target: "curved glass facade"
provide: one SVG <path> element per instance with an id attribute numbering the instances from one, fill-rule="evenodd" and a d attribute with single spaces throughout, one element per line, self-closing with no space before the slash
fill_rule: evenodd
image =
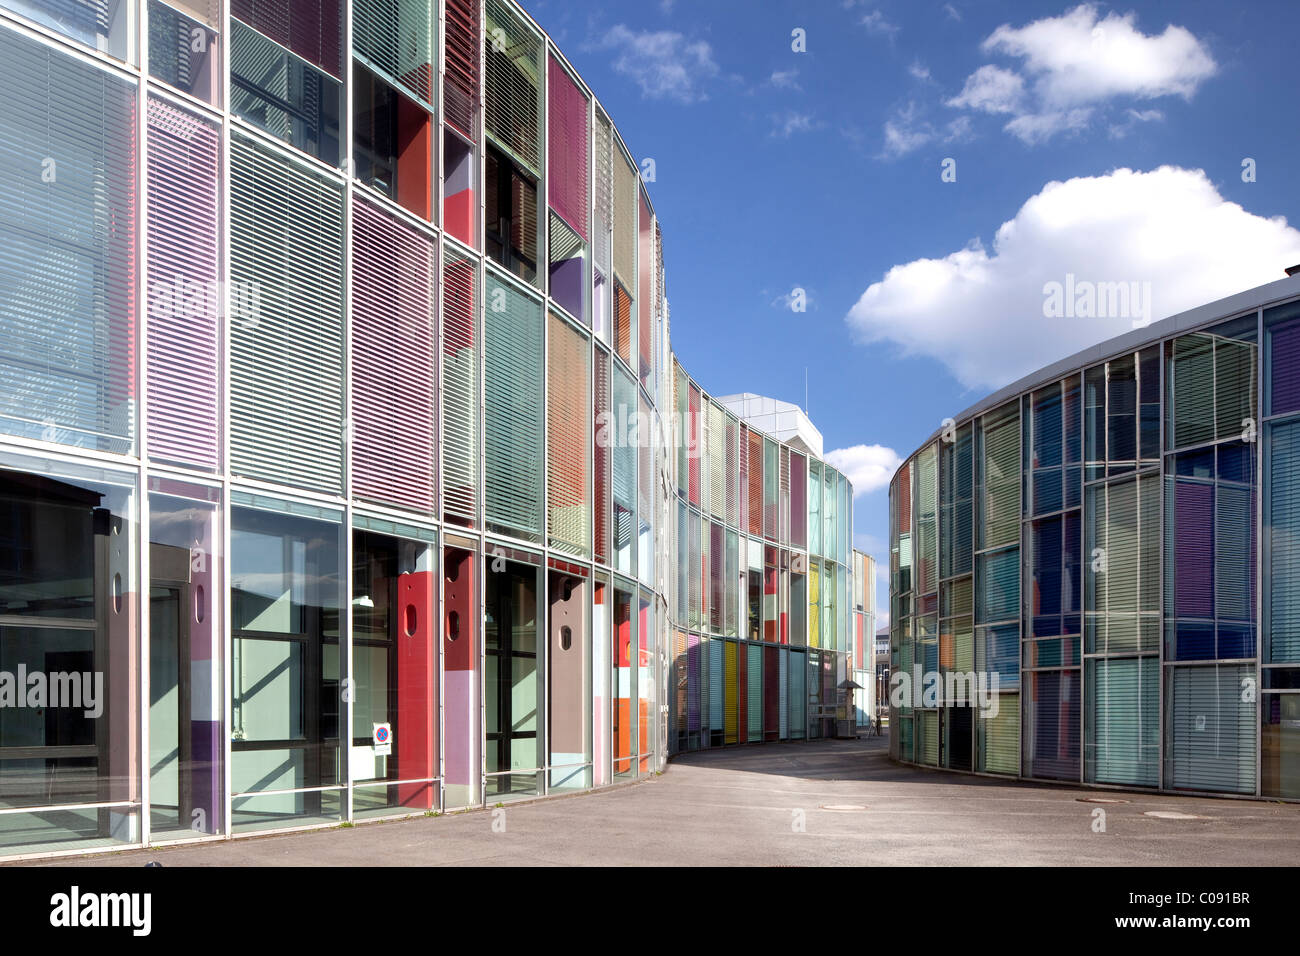
<path id="1" fill-rule="evenodd" d="M 0 854 L 42 854 L 175 841 L 460 808 L 601 786 L 655 772 L 676 750 L 828 735 L 851 660 L 851 485 L 804 447 L 755 430 L 688 378 L 671 351 L 661 228 L 632 156 L 596 98 L 533 19 L 508 0 L 357 0 L 285 5 L 244 0 L 0 0 L 0 234 L 0 625 Z"/>
<path id="2" fill-rule="evenodd" d="M 891 695 L 891 755 L 903 761 L 962 770 L 1103 785 L 1300 799 L 1299 657 L 1294 643 L 1297 570 L 1291 556 L 1298 531 L 1294 436 L 1300 429 L 1300 282 L 1289 278 L 1160 322 L 1045 369 L 989 397 L 946 425 L 899 469 L 891 483 L 891 668 L 897 687 Z"/>

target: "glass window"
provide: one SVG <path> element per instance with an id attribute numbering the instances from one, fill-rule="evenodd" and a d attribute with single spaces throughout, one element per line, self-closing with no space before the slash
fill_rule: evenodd
<path id="1" fill-rule="evenodd" d="M 338 80 L 292 55 L 287 50 L 239 22 L 232 21 L 231 46 L 231 111 L 274 136 L 332 166 L 340 163 L 340 117 L 341 85 Z"/>
<path id="2" fill-rule="evenodd" d="M 217 32 L 158 0 L 148 0 L 149 70 L 152 77 L 211 104 L 220 103 L 220 79 L 221 59 Z"/>
<path id="3" fill-rule="evenodd" d="M 544 760 L 538 712 L 542 699 L 542 657 L 538 624 L 541 609 L 537 567 L 502 558 L 500 551 L 485 556 L 486 591 L 484 624 L 486 749 L 484 764 L 487 799 L 540 794 L 539 772 Z"/>
<path id="4" fill-rule="evenodd" d="M 6 250 L 0 273 L 0 431 L 22 437 L 117 453 L 131 453 L 135 431 L 135 319 L 136 90 L 128 81 L 7 29 L 0 32 L 0 137 L 8 157 L 0 166 L 0 245 Z M 62 10 L 71 24 L 94 12 L 95 4 L 32 4 L 48 12 Z"/>
<path id="5" fill-rule="evenodd" d="M 1 6 L 55 32 L 80 42 L 120 60 L 134 60 L 132 45 L 133 3 L 129 0 L 0 0 Z"/>
<path id="6" fill-rule="evenodd" d="M 135 573 L 135 507 L 131 479 L 99 469 L 82 469 L 14 456 L 0 472 L 0 702 L 0 783 L 6 808 L 32 807 L 33 812 L 0 815 L 0 850 L 33 852 L 140 840 L 139 807 L 132 802 L 138 789 L 137 719 L 140 708 L 135 671 L 139 606 Z M 65 807 L 56 813 L 34 812 L 43 806 Z M 77 805 L 104 803 L 112 807 L 80 809 Z"/>
<path id="7" fill-rule="evenodd" d="M 166 479 L 154 479 L 164 492 L 150 495 L 149 742 L 151 839 L 180 839 L 224 832 L 224 745 L 222 740 L 224 631 L 217 617 L 222 599 L 220 510 L 208 500 L 219 498 L 219 492 Z"/>
<path id="8" fill-rule="evenodd" d="M 339 637 L 341 528 L 339 523 L 238 506 L 231 516 L 232 698 L 232 757 L 233 821 L 235 829 L 252 829 L 336 818 L 342 813 L 341 790 L 345 772 L 340 751 L 345 669 Z"/>
<path id="9" fill-rule="evenodd" d="M 353 70 L 354 152 L 355 175 L 361 182 L 385 195 L 422 219 L 432 219 L 432 147 L 431 118 L 427 109 L 358 63 Z"/>

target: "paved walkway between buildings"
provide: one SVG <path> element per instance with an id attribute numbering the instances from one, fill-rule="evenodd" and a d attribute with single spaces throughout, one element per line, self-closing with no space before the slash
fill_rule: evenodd
<path id="1" fill-rule="evenodd" d="M 608 791 L 506 806 L 503 832 L 494 832 L 492 810 L 185 847 L 128 851 L 49 863 L 140 866 L 153 859 L 166 866 L 385 865 L 1018 865 L 1294 865 L 1300 858 L 1300 804 L 1093 791 L 1070 787 L 1014 784 L 988 778 L 901 767 L 888 761 L 885 737 L 856 740 L 763 745 L 684 755 L 671 761 L 662 777 Z M 1190 815 L 1191 819 L 1147 816 L 1151 811 Z M 1098 808 L 1104 812 L 1105 832 L 1095 832 Z M 1082 802 L 1080 798 L 1128 801 L 1105 804 Z"/>

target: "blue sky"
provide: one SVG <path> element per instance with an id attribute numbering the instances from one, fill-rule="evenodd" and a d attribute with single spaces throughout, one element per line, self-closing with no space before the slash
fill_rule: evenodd
<path id="1" fill-rule="evenodd" d="M 801 403 L 808 369 L 808 410 L 825 437 L 825 451 L 856 480 L 856 546 L 885 559 L 888 475 L 943 420 L 1019 375 L 1139 324 L 1283 276 L 1283 267 L 1300 262 L 1300 125 L 1294 120 L 1300 4 L 1198 2 L 1093 4 L 960 0 L 925 2 L 854 0 L 522 0 L 595 90 L 639 160 L 654 159 L 653 202 L 662 219 L 674 350 L 691 373 L 716 395 L 749 390 Z M 1044 284 L 1068 277 L 1095 282 L 1133 282 L 1150 291 L 1121 315 L 1045 318 Z M 808 310 L 792 312 L 789 296 L 805 289 Z"/>

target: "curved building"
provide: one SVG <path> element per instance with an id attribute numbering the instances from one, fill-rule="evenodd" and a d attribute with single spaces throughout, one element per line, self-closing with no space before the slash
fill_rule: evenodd
<path id="1" fill-rule="evenodd" d="M 1154 323 L 1045 368 L 991 395 L 945 424 L 900 467 L 891 484 L 891 750 L 898 760 L 967 771 L 1108 786 L 1300 799 L 1300 423 L 1300 278 L 1287 278 Z"/>
<path id="2" fill-rule="evenodd" d="M 674 750 L 822 735 L 847 663 L 852 488 L 794 433 L 750 424 L 687 377 L 670 351 L 661 228 L 632 156 L 598 100 L 534 21 L 510 0 L 229 0 L 0 0 L 0 657 L 0 853 L 31 855 L 198 839 L 474 806 L 595 787 L 657 771 Z"/>

